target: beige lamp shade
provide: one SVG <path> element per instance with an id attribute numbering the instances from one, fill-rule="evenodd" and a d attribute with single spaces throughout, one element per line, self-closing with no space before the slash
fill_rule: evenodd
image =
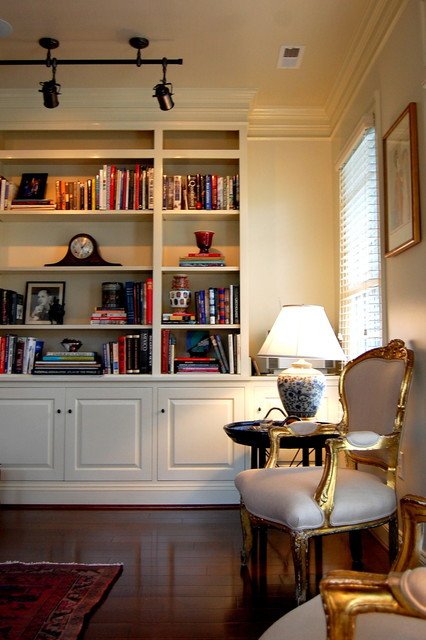
<path id="1" fill-rule="evenodd" d="M 281 310 L 258 354 L 262 357 L 286 357 L 309 358 L 331 360 L 344 360 L 345 356 L 322 306 L 314 305 L 284 305 Z"/>

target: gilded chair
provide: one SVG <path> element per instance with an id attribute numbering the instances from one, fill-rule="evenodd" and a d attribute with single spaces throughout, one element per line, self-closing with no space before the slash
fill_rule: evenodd
<path id="1" fill-rule="evenodd" d="M 399 445 L 413 368 L 414 354 L 401 340 L 391 340 L 387 346 L 370 350 L 351 361 L 345 366 L 339 381 L 339 394 L 343 409 L 342 421 L 334 426 L 340 434 L 338 438 L 327 440 L 324 467 L 283 467 L 278 465 L 281 438 L 294 433 L 292 428 L 298 424 L 275 427 L 270 430 L 270 455 L 265 468 L 245 470 L 236 476 L 235 483 L 241 495 L 241 519 L 243 534 L 242 564 L 247 564 L 253 544 L 253 527 L 274 527 L 289 533 L 296 580 L 296 600 L 299 605 L 307 599 L 309 579 L 309 542 L 312 537 L 345 532 L 355 532 L 389 523 L 390 552 L 393 559 L 396 551 L 396 528 L 397 500 L 395 487 Z M 320 425 L 317 430 L 330 429 L 330 425 Z"/>
<path id="2" fill-rule="evenodd" d="M 397 557 L 388 575 L 338 570 L 330 572 L 320 583 L 320 594 L 283 616 L 267 629 L 259 640 L 418 640 L 426 638 L 426 567 L 420 567 L 424 524 L 426 520 L 426 498 L 409 494 L 401 499 L 402 533 L 402 543 Z"/>

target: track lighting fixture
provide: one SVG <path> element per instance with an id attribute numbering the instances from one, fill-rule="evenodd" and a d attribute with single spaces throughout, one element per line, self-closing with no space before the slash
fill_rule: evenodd
<path id="1" fill-rule="evenodd" d="M 52 68 L 52 79 L 44 82 L 40 82 L 41 88 L 39 91 L 43 93 L 43 103 L 46 108 L 56 108 L 59 104 L 58 96 L 60 95 L 61 86 L 56 83 L 56 71 L 57 63 L 56 58 L 51 58 L 51 50 L 56 48 L 60 45 L 57 40 L 50 38 L 43 38 L 38 42 L 41 46 L 47 49 L 46 66 Z"/>
<path id="2" fill-rule="evenodd" d="M 161 65 L 163 70 L 163 78 L 160 83 L 154 87 L 154 96 L 158 99 L 159 105 L 161 110 L 169 110 L 174 107 L 174 103 L 172 99 L 173 92 L 173 88 L 172 84 L 167 82 L 166 77 L 166 73 L 167 65 L 183 65 L 183 59 L 168 59 L 164 57 L 161 59 L 142 59 L 141 50 L 145 48 L 149 45 L 149 40 L 143 37 L 136 36 L 129 39 L 129 43 L 133 48 L 137 49 L 137 55 L 136 60 L 122 59 L 97 59 L 87 60 L 83 59 L 59 60 L 51 57 L 51 50 L 56 49 L 59 45 L 59 41 L 53 38 L 44 37 L 39 40 L 39 45 L 48 50 L 47 56 L 45 60 L 0 60 L 0 66 L 13 65 L 44 65 L 52 69 L 52 79 L 44 82 L 40 82 L 44 106 L 50 109 L 57 107 L 59 104 L 58 96 L 60 95 L 61 86 L 56 81 L 56 69 L 58 65 L 121 65 L 136 64 L 139 68 L 142 64 Z"/>
<path id="3" fill-rule="evenodd" d="M 166 76 L 167 64 L 167 59 L 163 58 L 162 64 L 163 68 L 163 77 L 160 83 L 153 88 L 154 92 L 153 97 L 156 97 L 158 101 L 161 110 L 166 111 L 171 110 L 174 106 L 174 102 L 172 98 L 173 92 L 173 88 L 172 84 L 167 82 Z M 170 85 L 170 89 L 168 88 Z"/>

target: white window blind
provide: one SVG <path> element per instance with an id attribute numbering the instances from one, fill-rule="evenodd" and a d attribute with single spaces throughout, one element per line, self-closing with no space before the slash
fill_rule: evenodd
<path id="1" fill-rule="evenodd" d="M 380 229 L 378 203 L 377 167 L 375 129 L 370 127 L 365 129 L 355 144 L 345 163 L 340 168 L 340 331 L 343 349 L 349 360 L 369 349 L 382 344 L 382 311 Z"/>

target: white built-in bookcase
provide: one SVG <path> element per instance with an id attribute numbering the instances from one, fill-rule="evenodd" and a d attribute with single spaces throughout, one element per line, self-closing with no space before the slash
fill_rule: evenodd
<path id="1" fill-rule="evenodd" d="M 89 319 L 94 307 L 101 304 L 101 282 L 153 279 L 153 361 L 152 376 L 160 376 L 162 313 L 170 310 L 168 298 L 173 274 L 184 272 L 188 275 L 191 290 L 240 284 L 240 325 L 169 325 L 177 339 L 176 355 L 185 355 L 185 334 L 188 329 L 201 328 L 225 336 L 231 331 L 241 335 L 241 376 L 250 375 L 250 361 L 248 355 L 248 319 L 246 226 L 247 222 L 246 181 L 246 132 L 244 127 L 187 126 L 172 128 L 157 125 L 151 129 L 143 130 L 96 131 L 86 130 L 5 131 L 0 137 L 0 174 L 19 185 L 22 173 L 48 172 L 47 197 L 55 198 L 55 182 L 60 179 L 71 181 L 95 176 L 104 163 L 130 168 L 138 162 L 154 165 L 154 206 L 152 211 L 96 211 L 8 210 L 0 211 L 0 287 L 24 293 L 27 281 L 66 281 L 64 325 L 1 325 L 0 332 L 35 336 L 44 340 L 46 350 L 61 350 L 60 342 L 65 337 L 79 338 L 83 343 L 83 350 L 101 351 L 101 344 L 142 326 L 90 326 Z M 163 210 L 162 176 L 193 173 L 226 175 L 238 174 L 240 179 L 240 208 L 236 210 L 204 211 Z M 91 234 L 97 240 L 103 259 L 124 265 L 119 267 L 44 267 L 45 263 L 54 262 L 64 257 L 70 238 L 79 232 Z M 226 267 L 179 267 L 179 257 L 196 250 L 194 231 L 206 228 L 215 232 L 213 247 L 225 254 Z M 187 374 L 192 381 L 195 374 Z M 207 374 L 209 380 L 216 374 Z"/>

